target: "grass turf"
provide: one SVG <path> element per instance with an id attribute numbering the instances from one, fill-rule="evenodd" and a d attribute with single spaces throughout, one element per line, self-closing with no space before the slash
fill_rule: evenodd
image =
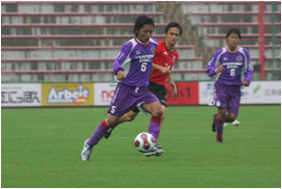
<path id="1" fill-rule="evenodd" d="M 145 157 L 135 149 L 133 140 L 137 134 L 147 130 L 150 117 L 140 113 L 133 122 L 118 125 L 108 140 L 102 139 L 93 151 L 89 162 L 83 162 L 79 158 L 84 141 L 91 136 L 97 126 L 107 115 L 107 108 L 42 108 L 20 109 L 2 109 L 1 132 L 1 167 L 1 187 L 6 188 L 136 188 L 258 188 L 281 188 L 281 106 L 241 106 L 238 119 L 241 123 L 239 127 L 235 127 L 230 124 L 224 128 L 224 136 L 225 144 L 215 144 L 215 134 L 211 130 L 212 115 L 217 109 L 210 107 L 168 107 L 158 143 L 164 146 L 165 153 L 160 157 Z"/>

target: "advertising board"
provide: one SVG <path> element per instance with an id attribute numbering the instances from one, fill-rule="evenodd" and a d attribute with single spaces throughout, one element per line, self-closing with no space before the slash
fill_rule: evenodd
<path id="1" fill-rule="evenodd" d="M 94 105 L 93 99 L 94 99 L 93 87 L 93 83 L 46 83 L 42 84 L 42 105 L 45 106 L 90 106 Z"/>
<path id="2" fill-rule="evenodd" d="M 37 106 L 41 106 L 41 100 L 42 102 L 41 95 L 41 84 L 25 84 L 17 83 L 19 84 L 14 83 L 10 84 L 2 83 L 1 86 L 1 107 L 22 107 Z"/>
<path id="3" fill-rule="evenodd" d="M 243 104 L 281 104 L 281 81 L 254 81 L 249 85 L 251 86 L 247 87 L 241 86 L 241 99 L 240 103 Z M 214 82 L 200 82 L 199 85 L 199 100 L 200 98 L 199 104 L 204 105 L 209 103 L 214 100 L 213 99 L 213 93 L 214 95 L 213 86 Z"/>
<path id="4" fill-rule="evenodd" d="M 94 86 L 94 105 L 97 106 L 109 106 L 113 96 L 115 89 L 117 85 L 117 83 L 95 83 Z"/>
<path id="5" fill-rule="evenodd" d="M 195 104 L 193 105 L 199 104 L 199 86 L 198 82 L 175 82 L 177 89 L 178 90 L 177 95 L 174 95 L 169 83 L 167 81 L 166 86 L 167 90 L 168 88 L 168 92 L 166 96 L 168 105 L 182 105 Z"/>

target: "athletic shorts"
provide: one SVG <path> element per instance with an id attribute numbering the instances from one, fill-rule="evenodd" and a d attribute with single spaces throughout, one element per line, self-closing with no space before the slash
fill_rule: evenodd
<path id="1" fill-rule="evenodd" d="M 141 104 L 146 103 L 159 102 L 158 98 L 151 92 L 149 90 L 147 86 L 141 87 L 128 86 L 128 85 L 120 83 L 119 82 L 115 90 L 111 103 L 109 107 L 108 113 L 115 116 L 120 117 L 132 109 L 132 107 L 141 106 Z"/>
<path id="2" fill-rule="evenodd" d="M 150 91 L 159 99 L 160 103 L 166 107 L 167 107 L 166 101 L 167 99 L 165 97 L 168 91 L 163 85 L 159 85 L 159 84 L 153 82 L 149 82 L 149 87 L 148 85 L 149 91 Z M 138 107 L 134 106 L 131 110 L 134 112 L 138 113 L 140 110 L 139 111 Z"/>
<path id="3" fill-rule="evenodd" d="M 227 108 L 228 112 L 233 114 L 238 115 L 239 107 L 240 104 L 241 90 L 239 85 L 228 85 L 220 84 L 216 82 L 214 85 L 215 94 L 214 101 L 214 106 L 218 108 Z"/>

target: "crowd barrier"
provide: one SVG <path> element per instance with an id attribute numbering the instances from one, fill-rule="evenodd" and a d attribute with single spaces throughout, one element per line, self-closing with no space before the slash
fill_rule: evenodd
<path id="1" fill-rule="evenodd" d="M 48 107 L 52 106 L 56 107 L 61 106 L 109 106 L 113 96 L 117 83 L 35 83 L 31 84 L 23 83 L 2 83 L 1 88 L 1 107 Z M 209 82 L 176 82 L 178 90 L 178 94 L 174 95 L 168 83 L 166 83 L 168 90 L 167 97 L 166 95 L 168 105 L 208 105 L 213 99 L 214 92 L 213 87 L 214 81 Z M 249 87 L 241 87 L 241 91 L 242 95 L 241 100 L 241 104 L 281 104 L 281 81 L 253 81 Z"/>

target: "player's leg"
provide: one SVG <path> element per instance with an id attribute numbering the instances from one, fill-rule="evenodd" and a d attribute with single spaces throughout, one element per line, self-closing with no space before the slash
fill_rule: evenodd
<path id="1" fill-rule="evenodd" d="M 145 103 L 141 105 L 142 109 L 151 114 L 152 116 L 149 124 L 148 131 L 148 132 L 154 136 L 156 143 L 159 135 L 161 122 L 163 111 L 160 103 L 158 102 L 153 102 L 151 103 Z"/>
<path id="2" fill-rule="evenodd" d="M 133 121 L 138 114 L 139 112 L 138 108 L 134 107 L 133 109 L 128 112 L 118 119 L 118 123 L 120 124 L 120 123 Z"/>
<path id="3" fill-rule="evenodd" d="M 134 107 L 134 108 L 119 118 L 116 125 L 115 126 L 108 129 L 107 132 L 104 133 L 104 138 L 107 139 L 109 138 L 114 128 L 118 126 L 120 123 L 127 122 L 134 120 L 136 116 L 137 116 L 139 112 L 138 108 Z"/>
<path id="4" fill-rule="evenodd" d="M 237 120 L 237 116 L 239 111 L 240 101 L 240 91 L 239 86 L 236 90 L 235 86 L 233 91 L 232 91 L 234 95 L 233 96 L 230 100 L 229 105 L 230 103 L 230 106 L 228 110 L 229 114 L 228 115 L 227 121 L 230 122 L 235 126 L 239 126 L 240 123 Z"/>
<path id="5" fill-rule="evenodd" d="M 110 114 L 107 119 L 103 120 L 98 126 L 91 138 L 89 139 L 88 144 L 88 145 L 92 146 L 96 145 L 103 136 L 106 131 L 110 128 L 116 125 L 117 121 L 118 121 L 119 117 L 115 116 Z"/>
<path id="6" fill-rule="evenodd" d="M 223 143 L 223 127 L 225 119 L 229 96 L 228 86 L 216 83 L 214 85 L 216 94 L 216 98 L 214 99 L 215 105 L 218 109 L 218 110 L 217 114 L 214 114 L 214 118 L 212 128 L 214 129 L 212 130 L 216 132 L 216 138 L 218 143 Z"/>
<path id="7" fill-rule="evenodd" d="M 165 114 L 166 106 L 162 104 L 161 107 L 162 107 L 163 113 L 161 118 L 161 122 L 162 124 L 165 118 Z M 161 126 L 162 126 L 162 125 L 161 124 Z"/>
<path id="8" fill-rule="evenodd" d="M 161 106 L 162 106 L 163 113 L 161 118 L 161 122 L 160 129 L 161 131 L 163 120 L 164 122 L 165 116 L 165 112 L 166 106 L 162 104 Z M 161 148 L 162 150 L 163 146 L 160 144 L 156 144 L 155 147 L 157 148 Z"/>
<path id="9" fill-rule="evenodd" d="M 160 103 L 158 102 L 153 102 L 151 103 L 143 103 L 141 106 L 142 110 L 143 110 L 151 114 L 152 115 L 148 128 L 148 133 L 152 134 L 155 139 L 156 143 L 157 141 L 159 136 L 161 123 L 162 118 L 163 110 Z M 154 147 L 151 152 L 144 153 L 144 154 L 146 157 L 153 156 L 159 156 L 163 154 L 164 152 L 164 150 L 160 148 L 156 147 Z"/>
<path id="10" fill-rule="evenodd" d="M 163 112 L 161 119 L 161 123 L 160 128 L 161 129 L 163 121 L 164 121 L 165 117 L 165 110 L 167 105 L 166 104 L 166 99 L 165 97 L 168 91 L 165 87 L 166 86 L 160 85 L 158 84 L 150 81 L 149 84 L 148 89 L 149 87 L 149 89 L 159 100 L 160 101 Z M 162 148 L 162 145 L 158 144 L 156 144 L 157 149 L 158 148 Z"/>
<path id="11" fill-rule="evenodd" d="M 227 122 L 232 122 L 236 120 L 237 117 L 238 116 L 233 113 L 229 112 L 226 117 L 225 120 Z"/>
<path id="12" fill-rule="evenodd" d="M 94 146 L 98 144 L 98 143 L 103 137 L 105 133 L 109 128 L 114 126 L 117 122 L 119 118 L 119 117 L 113 115 L 109 115 L 107 119 L 104 120 L 100 123 L 99 124 L 91 138 L 86 140 L 84 144 L 83 149 L 81 153 L 81 159 L 84 161 L 89 161 L 92 150 Z"/>
<path id="13" fill-rule="evenodd" d="M 149 84 L 148 88 L 149 90 L 150 91 L 158 98 L 160 102 L 162 107 L 163 113 L 161 120 L 161 122 L 164 120 L 165 116 L 165 109 L 167 105 L 166 104 L 166 99 L 165 97 L 168 91 L 165 87 L 166 86 L 160 85 L 158 84 L 150 81 Z"/>
<path id="14" fill-rule="evenodd" d="M 226 112 L 226 108 L 218 108 L 218 113 L 216 117 L 215 116 L 215 121 L 216 133 L 217 143 L 223 143 L 223 128 L 225 117 Z"/>
<path id="15" fill-rule="evenodd" d="M 136 100 L 134 98 L 134 91 L 132 92 L 130 87 L 126 85 L 118 84 L 114 94 L 114 99 L 111 103 L 109 107 L 108 114 L 109 114 L 108 118 L 100 123 L 99 124 L 91 138 L 89 140 L 85 141 L 83 149 L 81 153 L 81 159 L 84 161 L 88 161 L 93 147 L 98 144 L 99 140 L 101 140 L 108 129 L 117 125 L 117 122 L 119 118 L 120 117 L 130 110 Z"/>
<path id="16" fill-rule="evenodd" d="M 229 113 L 227 109 L 226 113 L 224 125 L 223 124 L 224 127 L 228 125 L 227 124 L 229 121 L 231 123 L 232 121 L 232 125 L 235 126 L 239 126 L 240 124 L 240 123 L 237 119 L 237 115 L 233 114 L 234 113 Z"/>
<path id="17" fill-rule="evenodd" d="M 225 121 L 225 122 L 229 122 L 232 123 L 233 126 L 239 126 L 240 124 L 240 123 L 237 119 L 237 115 L 233 113 L 228 113 L 228 115 Z"/>

